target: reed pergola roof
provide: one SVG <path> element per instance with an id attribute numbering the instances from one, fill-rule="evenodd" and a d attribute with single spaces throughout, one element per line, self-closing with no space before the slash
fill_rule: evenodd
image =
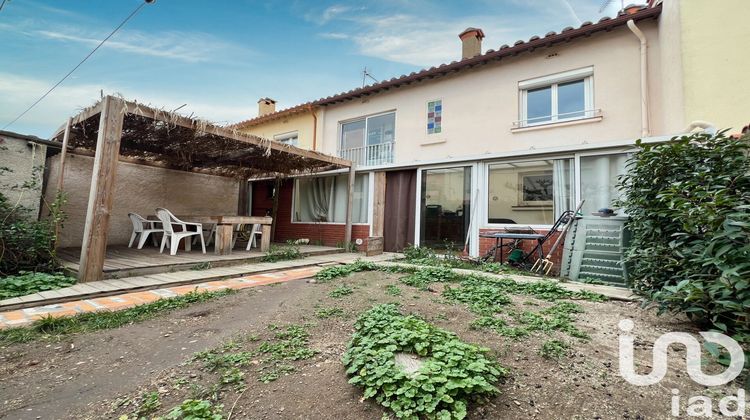
<path id="1" fill-rule="evenodd" d="M 58 192 L 62 192 L 62 183 L 66 154 L 71 147 L 76 153 L 82 151 L 93 155 L 92 175 L 85 221 L 78 276 L 81 282 L 98 280 L 102 278 L 110 218 L 114 199 L 118 161 L 127 160 L 134 163 L 244 179 L 266 175 L 283 175 L 318 172 L 332 169 L 349 168 L 348 198 L 345 231 L 345 243 L 351 241 L 352 221 L 352 195 L 356 169 L 351 161 L 257 137 L 199 120 L 107 95 L 101 101 L 72 118 L 53 135 L 53 139 L 62 142 L 59 170 Z M 229 230 L 230 243 L 232 228 L 230 224 L 215 231 Z M 224 251 L 232 252 L 230 246 Z M 262 233 L 267 240 L 268 233 Z"/>
<path id="2" fill-rule="evenodd" d="M 263 176 L 308 173 L 351 167 L 350 161 L 321 153 L 303 149 L 244 133 L 231 128 L 221 127 L 205 121 L 186 117 L 173 112 L 158 109 L 132 101 L 116 98 L 124 103 L 120 112 L 124 113 L 119 153 L 122 160 L 180 170 L 245 179 Z M 83 153 L 93 153 L 96 149 L 102 105 L 101 100 L 72 118 L 67 147 Z M 52 136 L 55 140 L 62 141 L 65 125 Z"/>

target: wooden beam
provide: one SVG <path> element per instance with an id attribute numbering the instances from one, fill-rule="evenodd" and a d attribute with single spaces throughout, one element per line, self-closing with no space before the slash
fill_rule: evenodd
<path id="1" fill-rule="evenodd" d="M 59 167 L 59 174 L 57 182 L 57 192 L 58 194 L 62 192 L 64 183 L 64 169 L 67 153 L 68 144 L 72 125 L 72 118 L 69 118 L 64 131 L 64 136 L 63 136 Z"/>
<path id="2" fill-rule="evenodd" d="M 373 173 L 374 178 L 375 176 L 374 183 L 373 212 L 373 236 L 378 237 L 382 237 L 384 234 L 384 219 L 385 203 L 386 181 L 386 172 L 377 172 Z"/>
<path id="3" fill-rule="evenodd" d="M 355 179 L 355 166 L 351 166 L 349 171 L 347 195 L 346 222 L 345 228 L 344 243 L 345 247 L 349 247 L 352 239 L 352 221 L 353 199 L 353 195 Z"/>
<path id="4" fill-rule="evenodd" d="M 102 101 L 102 108 L 92 173 L 92 177 L 87 210 L 78 276 L 80 282 L 101 281 L 105 257 L 110 216 L 114 197 L 116 173 L 124 115 L 124 104 L 122 100 L 111 96 L 106 96 Z"/>
<path id="5" fill-rule="evenodd" d="M 104 100 L 102 100 L 90 107 L 86 108 L 77 115 L 69 119 L 70 126 L 78 124 L 102 112 L 102 109 Z M 61 125 L 49 139 L 56 139 L 60 134 L 64 132 L 66 125 Z"/>
<path id="6" fill-rule="evenodd" d="M 148 106 L 129 101 L 125 101 L 128 114 L 138 115 L 206 133 L 215 135 L 246 143 L 251 144 L 260 148 L 294 155 L 306 158 L 325 162 L 337 165 L 340 167 L 352 167 L 352 162 L 342 158 L 325 154 L 315 151 L 303 149 L 238 131 L 229 129 L 164 111 L 157 110 Z"/>

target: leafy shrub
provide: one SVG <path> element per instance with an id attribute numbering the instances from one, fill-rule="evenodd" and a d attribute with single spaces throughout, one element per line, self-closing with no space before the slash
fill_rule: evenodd
<path id="1" fill-rule="evenodd" d="M 268 253 L 261 258 L 261 262 L 274 262 L 290 260 L 302 259 L 303 257 L 299 246 L 291 241 L 288 241 L 286 246 L 281 246 L 271 245 Z"/>
<path id="2" fill-rule="evenodd" d="M 634 289 L 659 305 L 661 311 L 679 311 L 700 322 L 712 325 L 715 329 L 732 334 L 740 341 L 750 342 L 750 177 L 749 138 L 738 139 L 728 138 L 721 132 L 714 136 L 703 134 L 684 136 L 662 144 L 637 143 L 639 150 L 628 162 L 629 173 L 621 178 L 620 188 L 628 198 L 621 205 L 629 216 L 627 226 L 633 236 L 625 257 Z"/>
<path id="3" fill-rule="evenodd" d="M 375 398 L 377 402 L 393 411 L 397 418 L 461 419 L 466 416 L 468 402 L 484 396 L 490 396 L 499 392 L 495 385 L 508 372 L 496 362 L 486 357 L 488 350 L 460 341 L 454 333 L 440 329 L 413 315 L 403 316 L 393 304 L 385 304 L 374 307 L 362 315 L 355 324 L 355 332 L 342 359 L 351 378 L 349 382 L 364 388 L 364 398 Z M 400 368 L 395 361 L 396 353 L 413 353 L 423 358 L 423 363 L 416 372 L 409 373 Z"/>
<path id="4" fill-rule="evenodd" d="M 49 207 L 50 217 L 37 221 L 25 214 L 25 210 L 17 206 L 12 205 L 4 195 L 0 193 L 0 275 L 12 275 L 23 271 L 56 272 L 60 266 L 58 259 L 55 253 L 55 226 L 62 223 L 65 217 L 61 210 L 66 198 L 60 194 Z"/>
<path id="5" fill-rule="evenodd" d="M 61 273 L 50 274 L 38 272 L 38 273 L 21 271 L 19 274 L 10 276 L 4 278 L 0 278 L 0 299 L 6 299 L 14 297 L 26 295 L 42 291 L 51 290 L 69 286 L 75 284 L 76 279 L 65 275 Z"/>
<path id="6" fill-rule="evenodd" d="M 400 296 L 402 295 L 402 291 L 398 286 L 394 285 L 387 285 L 386 288 L 386 293 L 393 296 Z"/>

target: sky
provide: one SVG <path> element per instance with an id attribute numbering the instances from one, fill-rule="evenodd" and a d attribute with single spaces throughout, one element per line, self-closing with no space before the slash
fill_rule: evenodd
<path id="1" fill-rule="evenodd" d="M 488 0 L 456 1 L 398 0 L 358 1 L 205 0 L 161 0 L 148 4 L 85 63 L 28 114 L 5 130 L 47 138 L 69 117 L 97 101 L 102 93 L 116 94 L 169 111 L 184 105 L 178 112 L 225 125 L 257 116 L 257 100 L 262 97 L 277 99 L 277 110 L 362 86 L 362 71 L 365 67 L 378 81 L 459 59 L 462 50 L 457 35 L 469 26 L 482 28 L 486 36 L 482 49 L 492 49 L 549 32 L 614 15 L 621 2 L 616 0 L 600 12 L 604 0 Z M 8 0 L 0 12 L 0 129 L 10 122 L 76 65 L 144 0 Z"/>

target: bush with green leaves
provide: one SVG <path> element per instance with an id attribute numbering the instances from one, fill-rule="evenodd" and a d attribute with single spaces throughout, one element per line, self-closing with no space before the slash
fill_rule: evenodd
<path id="1" fill-rule="evenodd" d="M 0 299 L 6 299 L 48 290 L 52 290 L 70 286 L 76 283 L 76 279 L 60 273 L 51 274 L 39 272 L 28 272 L 22 271 L 15 275 L 8 276 L 0 279 Z"/>
<path id="2" fill-rule="evenodd" d="M 469 402 L 484 397 L 493 396 L 499 392 L 495 385 L 508 371 L 487 356 L 488 349 L 463 342 L 454 333 L 438 328 L 415 316 L 401 314 L 395 304 L 384 304 L 374 307 L 360 316 L 355 325 L 355 332 L 342 359 L 351 378 L 349 382 L 364 388 L 364 398 L 373 398 L 382 405 L 392 410 L 397 418 L 461 419 L 466 416 Z M 397 365 L 396 358 L 397 353 L 413 354 L 422 358 L 423 363 L 415 372 L 408 372 Z"/>
<path id="3" fill-rule="evenodd" d="M 60 266 L 55 250 L 55 227 L 64 221 L 64 215 L 61 209 L 65 202 L 65 195 L 59 195 L 49 206 L 49 216 L 41 220 L 35 220 L 35 217 L 29 216 L 27 211 L 11 202 L 0 192 L 0 275 L 13 275 L 23 271 L 46 272 L 56 272 Z"/>
<path id="4" fill-rule="evenodd" d="M 660 306 L 661 311 L 678 311 L 703 324 L 733 335 L 738 341 L 750 342 L 750 156 L 750 136 L 742 139 L 728 138 L 721 132 L 715 135 L 702 133 L 675 138 L 668 142 L 656 144 L 637 143 L 638 151 L 628 161 L 628 174 L 622 176 L 619 186 L 626 198 L 620 205 L 629 216 L 627 223 L 632 239 L 625 258 L 633 288 Z"/>

